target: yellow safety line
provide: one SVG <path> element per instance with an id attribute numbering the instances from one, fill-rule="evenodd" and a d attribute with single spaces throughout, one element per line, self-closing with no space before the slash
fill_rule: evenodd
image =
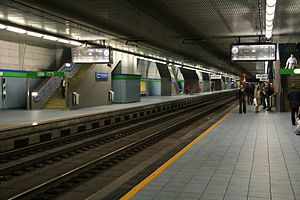
<path id="1" fill-rule="evenodd" d="M 131 198 L 140 190 L 146 185 L 150 182 L 157 176 L 165 169 L 177 159 L 190 148 L 203 137 L 207 134 L 220 123 L 236 108 L 234 108 L 223 117 L 210 127 L 203 133 L 195 139 L 180 151 L 171 158 L 156 170 L 142 181 L 127 193 L 122 197 L 121 196 L 120 200 L 127 200 Z"/>

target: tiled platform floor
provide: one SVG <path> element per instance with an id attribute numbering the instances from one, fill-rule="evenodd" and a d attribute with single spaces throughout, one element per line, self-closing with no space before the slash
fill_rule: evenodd
<path id="1" fill-rule="evenodd" d="M 232 200 L 251 200 L 255 199 L 260 200 L 270 199 L 275 200 L 279 200 L 300 199 L 300 136 L 295 135 L 294 131 L 295 127 L 291 125 L 290 118 L 290 113 L 265 112 L 253 113 L 253 107 L 248 108 L 247 114 L 239 114 L 236 110 L 228 116 L 216 127 L 193 146 L 136 194 L 132 199 L 137 200 L 161 199 L 162 200 L 194 200 L 198 199 L 205 200 L 217 200 L 221 199 Z"/>

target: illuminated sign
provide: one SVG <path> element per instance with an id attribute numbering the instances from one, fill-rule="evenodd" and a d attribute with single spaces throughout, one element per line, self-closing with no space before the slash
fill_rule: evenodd
<path id="1" fill-rule="evenodd" d="M 280 74 L 283 75 L 300 74 L 300 69 L 280 69 Z"/>
<path id="2" fill-rule="evenodd" d="M 230 49 L 231 53 L 231 60 L 234 61 L 275 61 L 276 59 L 276 44 L 232 44 Z"/>
<path id="3" fill-rule="evenodd" d="M 112 53 L 110 49 L 108 48 L 72 48 L 71 52 L 72 54 L 72 62 L 75 63 L 112 63 Z"/>
<path id="4" fill-rule="evenodd" d="M 268 74 L 256 74 L 256 79 L 259 79 L 268 78 Z"/>
<path id="5" fill-rule="evenodd" d="M 210 75 L 210 78 L 213 79 L 222 79 L 222 76 L 220 75 Z"/>
<path id="6" fill-rule="evenodd" d="M 95 72 L 96 79 L 105 80 L 109 79 L 108 78 L 108 73 L 106 72 Z"/>

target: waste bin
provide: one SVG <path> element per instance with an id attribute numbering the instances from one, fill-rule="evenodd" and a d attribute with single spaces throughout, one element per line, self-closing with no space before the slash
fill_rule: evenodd
<path id="1" fill-rule="evenodd" d="M 78 105 L 79 103 L 79 97 L 80 97 L 79 93 L 75 92 L 73 92 L 72 99 L 73 105 Z"/>
<path id="2" fill-rule="evenodd" d="M 110 90 L 109 91 L 109 101 L 112 102 L 114 101 L 114 91 Z"/>

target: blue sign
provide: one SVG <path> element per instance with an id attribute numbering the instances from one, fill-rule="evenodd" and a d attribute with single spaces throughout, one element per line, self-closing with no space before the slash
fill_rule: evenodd
<path id="1" fill-rule="evenodd" d="M 108 78 L 108 73 L 106 72 L 95 72 L 96 79 L 107 80 Z"/>

